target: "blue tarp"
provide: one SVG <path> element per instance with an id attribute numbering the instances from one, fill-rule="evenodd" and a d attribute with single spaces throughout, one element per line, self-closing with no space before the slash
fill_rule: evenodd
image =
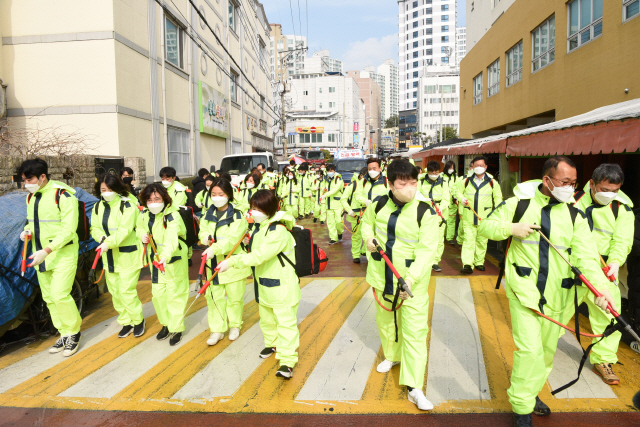
<path id="1" fill-rule="evenodd" d="M 16 317 L 24 305 L 25 300 L 21 293 L 28 297 L 32 294 L 33 290 L 30 284 L 19 276 L 22 250 L 24 244 L 19 237 L 24 227 L 27 213 L 26 202 L 27 192 L 12 192 L 0 198 L 0 258 L 0 264 L 19 274 L 10 274 L 0 267 L 0 281 L 0 325 L 12 320 Z M 99 200 L 80 188 L 75 188 L 77 198 L 85 203 L 87 216 L 90 222 L 92 206 Z M 80 244 L 80 254 L 93 249 L 98 245 L 92 238 Z M 37 276 L 34 268 L 26 268 L 25 278 L 37 284 Z M 30 244 L 27 255 L 31 255 Z"/>

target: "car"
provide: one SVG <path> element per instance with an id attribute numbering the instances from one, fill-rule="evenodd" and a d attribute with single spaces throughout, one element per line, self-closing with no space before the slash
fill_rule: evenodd
<path id="1" fill-rule="evenodd" d="M 346 185 L 350 183 L 352 179 L 354 174 L 357 175 L 363 167 L 366 167 L 366 160 L 363 158 L 346 158 L 344 159 L 337 159 L 333 162 L 336 166 L 336 172 L 341 175 Z"/>
<path id="2" fill-rule="evenodd" d="M 232 180 L 232 184 L 237 187 L 242 183 L 247 174 L 249 174 L 251 170 L 259 164 L 262 163 L 268 167 L 276 168 L 276 163 L 274 155 L 270 152 L 256 152 L 254 153 L 249 153 L 235 154 L 224 156 L 221 162 L 219 171 L 230 173 Z M 211 165 L 211 172 L 215 172 L 215 167 Z"/>

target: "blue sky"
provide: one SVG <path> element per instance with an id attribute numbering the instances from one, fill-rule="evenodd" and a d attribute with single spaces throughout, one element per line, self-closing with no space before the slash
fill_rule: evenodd
<path id="1" fill-rule="evenodd" d="M 384 59 L 393 59 L 397 64 L 398 58 L 398 6 L 395 0 L 262 0 L 269 22 L 281 24 L 285 34 L 308 35 L 309 45 L 309 55 L 321 49 L 329 49 L 332 57 L 343 61 L 345 70 L 360 69 L 368 65 L 380 65 Z M 466 24 L 465 0 L 458 0 L 458 27 Z"/>

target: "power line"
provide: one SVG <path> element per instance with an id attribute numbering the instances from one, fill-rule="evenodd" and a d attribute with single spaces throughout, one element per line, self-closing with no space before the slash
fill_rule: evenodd
<path id="1" fill-rule="evenodd" d="M 300 4 L 300 0 L 297 0 L 298 6 L 299 23 L 300 29 L 300 34 L 302 38 L 302 30 L 301 17 L 300 19 L 301 13 Z M 297 40 L 295 44 L 297 48 Z"/>
<path id="2" fill-rule="evenodd" d="M 308 0 L 305 0 L 306 21 L 306 26 L 307 30 L 306 32 L 307 38 L 307 46 L 309 43 L 309 29 L 308 10 Z"/>
<path id="3" fill-rule="evenodd" d="M 296 37 L 296 36 L 294 20 L 293 15 L 293 10 L 291 0 L 289 0 L 292 23 L 294 35 L 294 41 Z"/>

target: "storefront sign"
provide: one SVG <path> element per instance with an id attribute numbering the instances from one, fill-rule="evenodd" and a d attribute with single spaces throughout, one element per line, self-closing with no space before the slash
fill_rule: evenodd
<path id="1" fill-rule="evenodd" d="M 200 80 L 199 85 L 200 132 L 209 134 L 223 138 L 228 138 L 229 134 L 229 120 L 228 103 L 226 97 L 220 92 Z"/>
<path id="2" fill-rule="evenodd" d="M 358 122 L 354 122 L 354 132 L 358 132 L 359 130 L 359 124 Z"/>
<path id="3" fill-rule="evenodd" d="M 245 113 L 245 117 L 246 129 L 253 132 L 258 132 L 259 127 L 258 126 L 258 120 L 247 113 Z"/>
<path id="4" fill-rule="evenodd" d="M 305 134 L 320 133 L 324 133 L 324 127 L 299 127 L 295 129 L 298 134 Z"/>
<path id="5" fill-rule="evenodd" d="M 337 159 L 354 158 L 360 158 L 364 157 L 363 152 L 363 151 L 359 149 L 355 149 L 353 150 L 344 150 L 338 151 L 334 157 Z"/>

